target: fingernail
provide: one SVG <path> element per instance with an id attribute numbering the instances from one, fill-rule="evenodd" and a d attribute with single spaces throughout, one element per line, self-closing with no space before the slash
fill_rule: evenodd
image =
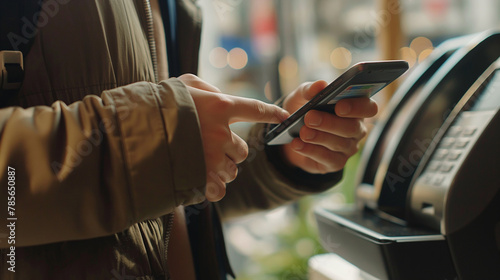
<path id="1" fill-rule="evenodd" d="M 319 126 L 321 124 L 322 120 L 322 118 L 320 114 L 316 112 L 310 112 L 308 118 L 308 124 L 311 126 Z"/>
<path id="2" fill-rule="evenodd" d="M 300 140 L 295 140 L 294 142 L 293 140 L 292 147 L 293 149 L 298 151 L 303 149 L 305 144 L 305 143 Z"/>
<path id="3" fill-rule="evenodd" d="M 342 106 L 337 106 L 337 108 L 336 113 L 340 116 L 348 115 L 351 111 L 351 104 L 347 102 L 346 102 L 341 105 Z"/>

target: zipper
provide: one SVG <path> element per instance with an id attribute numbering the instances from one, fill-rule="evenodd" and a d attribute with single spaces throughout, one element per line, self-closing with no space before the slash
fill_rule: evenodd
<path id="1" fill-rule="evenodd" d="M 171 212 L 173 213 L 168 214 L 164 220 L 165 223 L 167 224 L 166 231 L 164 239 L 164 267 L 166 274 L 166 278 L 167 280 L 171 279 L 167 264 L 168 252 L 168 248 L 171 232 L 173 227 L 174 217 L 174 213 L 176 212 Z"/>
<path id="2" fill-rule="evenodd" d="M 158 82 L 157 61 L 156 46 L 154 36 L 154 31 L 153 18 L 151 6 L 149 0 L 143 0 L 144 7 L 147 27 L 147 38 L 150 50 L 154 73 L 155 82 Z M 163 220 L 166 225 L 164 240 L 164 260 L 163 264 L 165 273 L 165 279 L 170 280 L 171 279 L 167 264 L 168 252 L 168 248 L 171 232 L 173 227 L 174 217 L 174 212 L 164 216 Z"/>
<path id="3" fill-rule="evenodd" d="M 147 28 L 147 38 L 150 50 L 151 57 L 153 66 L 155 82 L 158 83 L 157 61 L 156 47 L 155 42 L 154 35 L 154 31 L 153 18 L 151 6 L 149 0 L 143 0 L 144 10 L 145 8 L 145 13 Z"/>

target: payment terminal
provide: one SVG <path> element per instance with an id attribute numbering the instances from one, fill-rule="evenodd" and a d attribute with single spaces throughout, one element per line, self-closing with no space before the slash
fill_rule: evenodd
<path id="1" fill-rule="evenodd" d="M 375 279 L 500 279 L 500 43 L 500 34 L 493 30 L 481 33 L 448 40 L 436 48 L 429 58 L 414 69 L 397 91 L 367 140 L 362 155 L 356 186 L 356 205 L 342 209 L 316 208 L 315 212 L 321 241 L 326 249 L 337 254 Z"/>

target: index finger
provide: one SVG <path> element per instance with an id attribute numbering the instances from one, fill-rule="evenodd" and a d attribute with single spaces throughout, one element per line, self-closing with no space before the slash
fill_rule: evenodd
<path id="1" fill-rule="evenodd" d="M 275 105 L 269 104 L 258 100 L 247 98 L 232 96 L 233 105 L 228 109 L 229 121 L 230 124 L 236 122 L 247 122 L 270 123 L 279 123 L 287 119 L 290 114 L 285 110 Z"/>

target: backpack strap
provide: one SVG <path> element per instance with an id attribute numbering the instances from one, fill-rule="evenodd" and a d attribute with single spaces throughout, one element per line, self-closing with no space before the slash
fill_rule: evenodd
<path id="1" fill-rule="evenodd" d="M 8 106 L 12 104 L 22 84 L 24 76 L 24 69 L 23 65 L 24 57 L 28 54 L 37 32 L 36 26 L 37 26 L 39 12 L 41 8 L 41 0 L 0 0 L 0 108 Z"/>
<path id="2" fill-rule="evenodd" d="M 0 83 L 0 89 L 5 90 L 18 90 L 21 86 L 24 75 L 23 57 L 21 51 L 0 51 L 0 72 L 1 76 Z"/>

